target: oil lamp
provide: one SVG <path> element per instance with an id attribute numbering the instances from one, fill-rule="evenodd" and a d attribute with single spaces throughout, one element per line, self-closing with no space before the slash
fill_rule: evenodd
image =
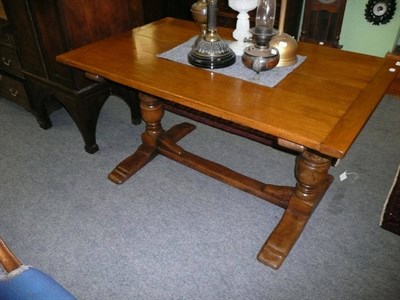
<path id="1" fill-rule="evenodd" d="M 279 32 L 273 28 L 275 19 L 276 7 L 276 0 L 258 0 L 258 4 L 256 14 L 255 27 L 250 29 L 255 44 L 245 48 L 244 53 L 242 57 L 242 61 L 245 66 L 257 72 L 269 70 L 275 67 L 279 61 L 279 52 L 277 48 L 271 47 L 269 44 L 272 37 Z"/>
<path id="2" fill-rule="evenodd" d="M 251 33 L 249 31 L 250 27 L 249 16 L 248 12 L 254 10 L 257 6 L 257 0 L 229 0 L 228 4 L 230 8 L 238 12 L 237 18 L 236 27 L 232 35 L 236 41 L 230 44 L 231 49 L 235 52 L 235 54 L 239 56 L 243 55 L 245 48 L 251 45 L 249 42 L 251 37 Z"/>
<path id="3" fill-rule="evenodd" d="M 189 63 L 195 66 L 203 68 L 213 69 L 227 67 L 235 63 L 236 57 L 235 53 L 233 51 L 225 41 L 221 39 L 217 32 L 217 4 L 218 0 L 207 0 L 207 28 L 205 33 L 201 34 L 194 44 L 188 55 L 188 59 Z"/>

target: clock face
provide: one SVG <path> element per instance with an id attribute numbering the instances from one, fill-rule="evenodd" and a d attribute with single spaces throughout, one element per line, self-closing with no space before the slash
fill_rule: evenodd
<path id="1" fill-rule="evenodd" d="M 388 8 L 387 4 L 384 2 L 377 2 L 373 7 L 373 13 L 377 16 L 381 16 L 385 14 L 387 12 Z"/>

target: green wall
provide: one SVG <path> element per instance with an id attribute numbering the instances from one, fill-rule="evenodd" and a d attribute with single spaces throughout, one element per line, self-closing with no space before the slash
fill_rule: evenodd
<path id="1" fill-rule="evenodd" d="M 347 0 L 347 1 L 340 39 L 340 44 L 343 45 L 343 50 L 347 50 L 362 53 L 383 57 L 384 57 L 386 53 L 392 51 L 394 47 L 398 42 L 400 33 L 400 1 L 397 0 L 397 8 L 395 14 L 389 23 L 377 26 L 367 22 L 364 16 L 365 7 L 368 0 Z"/>

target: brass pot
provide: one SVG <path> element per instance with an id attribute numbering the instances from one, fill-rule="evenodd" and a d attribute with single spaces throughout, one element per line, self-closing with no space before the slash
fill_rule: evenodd
<path id="1" fill-rule="evenodd" d="M 279 62 L 277 66 L 278 67 L 283 67 L 292 65 L 296 63 L 297 61 L 297 50 L 298 46 L 297 42 L 294 38 L 287 34 L 282 32 L 278 34 L 273 37 L 272 38 L 270 42 L 270 46 L 275 48 L 279 50 L 280 58 Z"/>

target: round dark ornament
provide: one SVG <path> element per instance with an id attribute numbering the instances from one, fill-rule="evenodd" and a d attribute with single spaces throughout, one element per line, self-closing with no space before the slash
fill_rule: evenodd
<path id="1" fill-rule="evenodd" d="M 366 20 L 374 25 L 386 24 L 392 19 L 396 9 L 396 0 L 369 0 L 366 5 L 365 12 L 365 16 Z"/>

